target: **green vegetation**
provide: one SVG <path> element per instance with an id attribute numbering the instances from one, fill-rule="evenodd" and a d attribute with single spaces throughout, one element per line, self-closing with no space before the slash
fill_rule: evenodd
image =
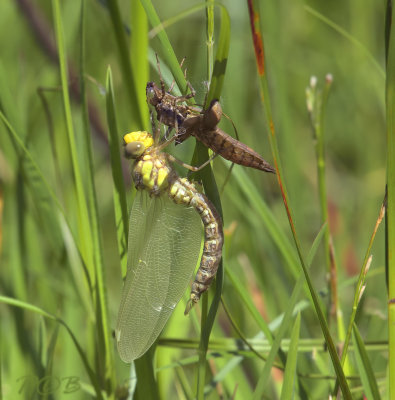
<path id="1" fill-rule="evenodd" d="M 1 344 L 0 399 L 126 399 L 127 385 L 138 399 L 325 399 L 338 393 L 345 399 L 395 399 L 395 302 L 387 302 L 395 297 L 395 209 L 394 103 L 395 40 L 384 3 L 351 0 L 334 4 L 320 0 L 311 6 L 301 2 L 224 2 L 225 7 L 214 2 L 82 0 L 71 1 L 49 0 L 35 1 L 7 0 L 0 3 L 1 58 L 0 63 L 0 329 Z M 160 57 L 162 73 L 168 86 L 175 80 L 175 94 L 185 92 L 187 85 L 179 63 L 184 56 L 188 79 L 197 92 L 196 105 L 217 98 L 237 128 L 239 139 L 264 156 L 278 171 L 277 176 L 235 165 L 228 176 L 230 164 L 219 157 L 193 178 L 202 182 L 205 192 L 223 214 L 225 237 L 223 261 L 211 290 L 186 318 L 183 314 L 189 290 L 175 310 L 156 345 L 131 366 L 120 361 L 113 336 L 125 273 L 130 210 L 134 195 L 128 165 L 121 152 L 122 135 L 133 130 L 151 130 L 144 89 L 148 79 L 159 83 L 155 53 Z M 197 166 L 209 156 L 208 150 L 192 138 L 170 150 L 177 158 Z M 233 135 L 232 123 L 224 117 L 220 128 Z M 388 219 L 382 206 L 388 182 Z"/>

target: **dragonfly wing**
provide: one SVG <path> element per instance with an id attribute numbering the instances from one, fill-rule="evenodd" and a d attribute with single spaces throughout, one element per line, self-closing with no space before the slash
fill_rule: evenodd
<path id="1" fill-rule="evenodd" d="M 126 362 L 130 362 L 144 354 L 158 337 L 169 317 L 185 291 L 189 283 L 198 260 L 201 245 L 202 229 L 200 218 L 198 214 L 193 208 L 175 204 L 166 196 L 150 198 L 146 191 L 138 191 L 131 210 L 128 249 L 128 268 L 126 280 L 123 289 L 116 330 L 118 351 L 122 360 Z"/>

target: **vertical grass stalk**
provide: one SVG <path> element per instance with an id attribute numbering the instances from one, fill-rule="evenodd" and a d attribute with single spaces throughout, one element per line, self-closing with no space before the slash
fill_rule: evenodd
<path id="1" fill-rule="evenodd" d="M 328 74 L 325 79 L 325 84 L 322 90 L 317 89 L 317 79 L 313 76 L 310 81 L 310 85 L 306 90 L 307 109 L 309 114 L 315 141 L 315 148 L 317 164 L 317 171 L 321 217 L 321 224 L 328 223 L 328 227 L 325 232 L 324 239 L 324 246 L 329 298 L 327 315 L 330 323 L 331 319 L 336 320 L 336 324 L 338 340 L 343 341 L 345 337 L 345 331 L 343 318 L 338 295 L 337 280 L 337 270 L 334 247 L 330 231 L 328 210 L 326 186 L 325 165 L 326 167 L 325 156 L 324 118 L 330 88 L 333 80 L 332 76 Z M 350 365 L 343 363 L 346 373 L 350 372 Z"/>
<path id="2" fill-rule="evenodd" d="M 62 20 L 59 0 L 53 0 L 53 16 L 55 24 L 55 29 L 58 52 L 64 111 L 66 122 L 67 132 L 72 162 L 77 196 L 78 218 L 80 250 L 89 273 L 92 284 L 95 285 L 95 277 L 93 263 L 92 235 L 89 218 L 85 194 L 82 179 L 79 160 L 78 159 L 75 135 L 72 118 L 70 99 L 68 88 L 66 56 L 65 50 L 63 25 Z"/>
<path id="3" fill-rule="evenodd" d="M 130 0 L 130 6 L 131 8 L 130 25 L 133 29 L 133 32 L 130 36 L 130 48 L 129 55 L 132 68 L 134 83 L 136 90 L 137 100 L 143 125 L 138 128 L 149 131 L 150 126 L 149 113 L 147 105 L 145 88 L 146 84 L 149 80 L 148 48 L 148 20 L 140 1 Z"/>
<path id="4" fill-rule="evenodd" d="M 387 236 L 386 241 L 387 249 L 388 288 L 388 325 L 389 329 L 388 333 L 389 343 L 389 399 L 395 399 L 395 214 L 395 130 L 395 33 L 392 23 L 395 19 L 395 8 L 392 1 L 389 0 L 387 9 L 388 33 L 387 40 L 388 46 L 387 50 L 386 103 L 387 139 L 387 187 L 388 201 L 387 224 L 386 228 Z"/>
<path id="5" fill-rule="evenodd" d="M 87 186 L 86 190 L 89 208 L 92 233 L 93 256 L 96 280 L 97 284 L 96 286 L 97 302 L 96 306 L 97 322 L 98 344 L 103 350 L 98 358 L 104 371 L 103 370 L 107 393 L 112 393 L 115 387 L 115 372 L 110 332 L 110 325 L 108 315 L 107 300 L 105 286 L 105 277 L 103 261 L 103 244 L 101 238 L 101 231 L 96 190 L 94 180 L 94 169 L 93 156 L 88 107 L 85 85 L 85 0 L 81 0 L 81 23 L 80 28 L 81 32 L 80 55 L 80 75 L 81 97 L 83 116 L 83 136 L 85 144 L 87 163 L 86 161 Z"/>
<path id="6" fill-rule="evenodd" d="M 125 34 L 123 21 L 122 20 L 120 11 L 117 0 L 107 1 L 108 8 L 110 12 L 111 20 L 118 48 L 124 83 L 126 83 L 127 91 L 130 101 L 130 108 L 132 117 L 130 122 L 132 130 L 141 129 L 144 124 L 144 117 L 143 108 L 138 107 L 139 102 L 138 99 L 137 90 L 134 79 L 135 74 L 133 71 L 133 65 L 132 65 Z"/>

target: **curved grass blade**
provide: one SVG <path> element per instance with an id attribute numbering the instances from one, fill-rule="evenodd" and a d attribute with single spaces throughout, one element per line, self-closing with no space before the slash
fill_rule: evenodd
<path id="1" fill-rule="evenodd" d="M 380 400 L 380 396 L 375 376 L 367 354 L 365 346 L 356 324 L 354 323 L 352 332 L 353 342 L 355 346 L 354 349 L 356 359 L 356 363 L 360 374 L 362 383 L 365 393 L 367 399 Z"/>
<path id="2" fill-rule="evenodd" d="M 146 191 L 138 191 L 133 204 L 130 220 L 128 255 L 128 269 L 126 281 L 124 285 L 118 317 L 116 333 L 118 349 L 122 361 L 129 362 L 140 357 L 150 348 L 159 335 L 168 319 L 188 286 L 199 257 L 202 234 L 201 222 L 198 213 L 191 207 L 187 207 L 174 203 L 166 196 L 150 198 Z"/>
<path id="3" fill-rule="evenodd" d="M 183 93 L 187 87 L 186 81 L 174 51 L 172 47 L 168 37 L 164 29 L 160 29 L 157 34 L 159 40 L 164 50 L 163 55 L 166 63 L 171 70 L 175 80 L 179 88 L 180 88 Z M 148 19 L 152 27 L 157 27 L 162 26 L 162 24 L 151 1 L 149 0 L 141 0 L 141 4 L 142 4 L 145 10 Z"/>
<path id="4" fill-rule="evenodd" d="M 131 126 L 135 128 L 140 128 L 143 126 L 145 118 L 144 108 L 139 107 L 138 97 L 137 92 L 131 60 L 125 34 L 124 27 L 118 5 L 118 1 L 114 0 L 112 1 L 107 1 L 106 4 L 110 13 L 111 20 L 118 48 L 123 77 L 127 87 L 127 92 L 130 98 L 130 108 L 132 116 L 131 121 Z"/>
<path id="5" fill-rule="evenodd" d="M 354 297 L 353 304 L 347 330 L 345 337 L 342 351 L 341 360 L 342 365 L 345 365 L 347 359 L 348 349 L 350 341 L 352 335 L 352 331 L 355 321 L 359 305 L 366 283 L 365 283 L 372 259 L 371 250 L 379 227 L 386 213 L 387 203 L 387 193 L 386 193 L 374 228 L 365 255 L 362 266 L 355 289 L 354 293 Z M 338 385 L 336 381 L 334 393 L 337 393 Z"/>
<path id="6" fill-rule="evenodd" d="M 296 392 L 295 387 L 296 382 L 297 360 L 299 339 L 300 327 L 300 322 L 301 320 L 300 313 L 298 313 L 292 332 L 288 355 L 285 370 L 283 383 L 280 400 L 289 400 L 293 399 Z"/>
<path id="7" fill-rule="evenodd" d="M 8 162 L 16 168 L 17 163 L 22 166 L 21 170 L 24 176 L 31 188 L 31 193 L 35 199 L 34 204 L 41 216 L 42 227 L 54 250 L 59 254 L 64 253 L 64 246 L 63 239 L 57 216 L 53 212 L 53 203 L 35 169 L 31 164 L 29 158 L 26 158 L 13 137 L 0 134 L 0 149 L 7 157 Z M 25 144 L 28 140 L 28 135 L 22 127 L 24 125 L 18 117 L 17 109 L 15 106 L 15 102 L 9 82 L 6 71 L 2 63 L 0 61 L 0 85 L 1 89 L 0 96 L 0 108 Z"/>
<path id="8" fill-rule="evenodd" d="M 395 123 L 394 119 L 395 111 L 395 30 L 394 26 L 395 16 L 395 8 L 392 1 L 387 1 L 386 19 L 388 24 L 386 35 L 387 47 L 386 51 L 387 55 L 386 94 L 387 150 L 387 180 L 388 202 L 388 212 L 386 215 L 386 262 L 388 285 L 388 315 L 389 365 L 389 398 L 395 398 L 395 219 L 393 213 L 395 209 Z"/>
<path id="9" fill-rule="evenodd" d="M 61 12 L 60 4 L 59 0 L 53 0 L 53 14 L 58 52 L 64 111 L 71 157 L 72 161 L 77 197 L 79 237 L 80 249 L 92 282 L 95 282 L 95 277 L 93 265 L 92 234 L 84 189 L 81 172 L 81 166 L 79 162 L 72 117 L 70 99 L 68 88 L 64 33 Z"/>
<path id="10" fill-rule="evenodd" d="M 85 1 L 83 0 L 81 3 L 80 32 L 81 30 L 80 59 L 80 75 L 81 97 L 84 124 L 83 135 L 85 145 L 87 162 L 85 163 L 86 171 L 86 193 L 89 206 L 91 226 L 92 242 L 92 246 L 96 284 L 95 288 L 97 297 L 96 307 L 98 340 L 98 347 L 106 350 L 98 355 L 98 362 L 105 366 L 104 379 L 107 383 L 107 391 L 112 393 L 112 387 L 115 387 L 114 361 L 113 356 L 109 323 L 104 271 L 103 252 L 103 244 L 101 238 L 101 229 L 98 208 L 98 204 L 94 179 L 93 154 L 90 132 L 88 105 L 85 87 Z"/>
<path id="11" fill-rule="evenodd" d="M 109 138 L 110 154 L 111 168 L 114 185 L 114 205 L 115 219 L 117 226 L 117 233 L 119 253 L 122 254 L 126 251 L 128 236 L 128 219 L 125 187 L 123 178 L 120 154 L 120 143 L 117 126 L 115 108 L 111 68 L 108 66 L 106 80 L 106 101 L 107 121 L 109 129 Z M 126 276 L 126 257 L 122 257 L 121 262 L 122 276 Z"/>

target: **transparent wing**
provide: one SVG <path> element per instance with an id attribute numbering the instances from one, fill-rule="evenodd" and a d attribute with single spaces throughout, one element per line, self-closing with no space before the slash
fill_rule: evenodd
<path id="1" fill-rule="evenodd" d="M 202 225 L 199 215 L 193 208 L 175 204 L 166 196 L 152 198 L 144 191 L 138 191 L 131 211 L 129 231 L 128 254 L 128 267 L 126 279 L 123 289 L 116 330 L 117 344 L 121 359 L 126 362 L 130 362 L 144 354 L 158 337 L 169 317 L 185 291 L 191 278 L 199 256 L 202 237 Z"/>

